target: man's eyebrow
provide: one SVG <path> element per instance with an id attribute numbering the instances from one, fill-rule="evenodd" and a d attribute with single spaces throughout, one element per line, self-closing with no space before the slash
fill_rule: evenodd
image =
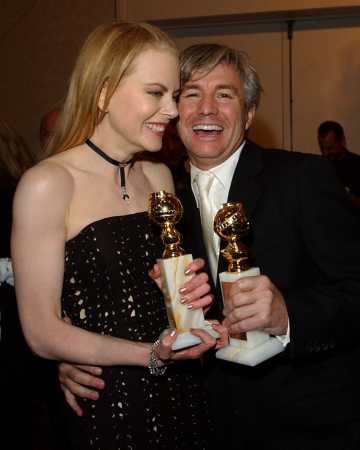
<path id="1" fill-rule="evenodd" d="M 216 86 L 216 88 L 217 90 L 222 89 L 227 89 L 231 90 L 235 92 L 238 92 L 238 89 L 232 84 L 220 84 Z"/>
<path id="2" fill-rule="evenodd" d="M 192 84 L 186 83 L 182 88 L 181 90 L 183 91 L 185 90 L 196 89 L 200 89 L 199 85 L 198 85 L 194 83 Z"/>
<path id="3" fill-rule="evenodd" d="M 238 94 L 239 92 L 238 88 L 232 84 L 219 84 L 215 86 L 215 90 L 227 89 L 233 91 L 233 92 Z M 201 87 L 197 84 L 195 83 L 191 84 L 187 83 L 182 87 L 182 91 L 189 90 L 201 90 Z"/>

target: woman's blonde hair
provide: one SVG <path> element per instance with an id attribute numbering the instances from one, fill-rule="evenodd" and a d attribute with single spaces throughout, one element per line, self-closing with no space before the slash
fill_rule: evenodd
<path id="1" fill-rule="evenodd" d="M 143 51 L 148 48 L 166 48 L 177 54 L 177 50 L 173 41 L 161 30 L 149 24 L 143 23 L 119 22 L 111 24 L 101 25 L 94 30 L 86 40 L 80 52 L 71 77 L 68 92 L 55 128 L 54 133 L 47 146 L 47 155 L 63 151 L 82 143 L 93 134 L 96 125 L 100 123 L 104 116 L 111 98 L 119 83 L 131 70 L 134 59 Z M 98 107 L 101 92 L 105 92 L 102 109 Z"/>
<path id="2" fill-rule="evenodd" d="M 34 164 L 34 157 L 24 140 L 8 123 L 1 119 L 0 120 L 0 172 L 5 176 L 16 182 L 26 170 Z"/>

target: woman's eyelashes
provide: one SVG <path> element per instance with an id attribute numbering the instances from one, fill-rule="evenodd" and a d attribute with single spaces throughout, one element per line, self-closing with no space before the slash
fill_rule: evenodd
<path id="1" fill-rule="evenodd" d="M 158 99 L 161 99 L 164 95 L 164 91 L 158 90 L 150 90 L 152 91 L 147 91 L 148 94 Z M 171 98 L 173 102 L 177 104 L 179 100 L 180 93 L 178 92 L 177 92 L 173 94 Z"/>
<path id="2" fill-rule="evenodd" d="M 153 96 L 159 98 L 163 96 L 163 91 L 159 90 L 150 90 L 152 91 L 148 91 L 148 94 Z"/>

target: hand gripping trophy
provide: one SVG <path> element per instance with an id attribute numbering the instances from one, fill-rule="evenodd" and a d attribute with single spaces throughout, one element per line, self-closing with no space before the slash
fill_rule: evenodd
<path id="1" fill-rule="evenodd" d="M 149 213 L 150 219 L 161 227 L 161 239 L 165 247 L 162 258 L 156 261 L 161 267 L 162 288 L 165 297 L 165 301 L 168 319 L 170 327 L 176 329 L 178 335 L 172 347 L 173 350 L 177 350 L 201 343 L 200 338 L 191 334 L 190 329 L 197 328 L 203 329 L 213 336 L 218 338 L 218 333 L 214 331 L 210 324 L 205 321 L 202 309 L 190 310 L 180 302 L 180 295 L 179 290 L 183 284 L 190 275 L 185 275 L 185 267 L 191 263 L 193 259 L 191 254 L 186 254 L 181 247 L 181 234 L 175 229 L 175 225 L 180 219 L 183 212 L 183 208 L 180 201 L 175 195 L 162 191 L 150 194 L 149 205 Z"/>
<path id="2" fill-rule="evenodd" d="M 228 242 L 227 247 L 221 252 L 228 263 L 228 270 L 219 274 L 224 303 L 226 303 L 227 296 L 232 283 L 243 277 L 256 276 L 260 274 L 260 269 L 257 267 L 250 267 L 249 262 L 248 251 L 246 246 L 239 240 L 250 231 L 250 226 L 245 213 L 242 202 L 230 202 L 225 204 L 217 213 L 214 219 L 214 230 L 220 237 Z M 254 366 L 283 351 L 283 346 L 277 338 L 273 337 L 262 331 L 251 331 L 235 335 L 230 335 L 230 344 L 216 352 L 216 358 L 250 366 Z"/>

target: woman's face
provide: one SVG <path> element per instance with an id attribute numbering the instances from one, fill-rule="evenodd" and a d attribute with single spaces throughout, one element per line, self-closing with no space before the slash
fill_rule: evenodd
<path id="1" fill-rule="evenodd" d="M 177 56 L 168 49 L 150 49 L 144 51 L 137 56 L 129 73 L 120 83 L 110 100 L 105 117 L 98 127 L 100 132 L 104 132 L 109 139 L 116 145 L 117 149 L 127 155 L 143 150 L 156 151 L 160 150 L 164 131 L 169 121 L 178 115 L 176 103 L 176 98 L 179 88 L 179 69 Z"/>

